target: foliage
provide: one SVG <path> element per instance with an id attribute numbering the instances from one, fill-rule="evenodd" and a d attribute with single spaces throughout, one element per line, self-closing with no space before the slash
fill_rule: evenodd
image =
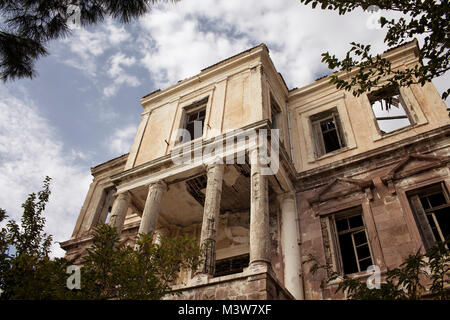
<path id="1" fill-rule="evenodd" d="M 115 228 L 106 225 L 97 226 L 93 236 L 93 242 L 82 262 L 81 273 L 81 290 L 69 290 L 66 285 L 68 275 L 65 270 L 74 263 L 64 258 L 53 258 L 49 256 L 52 237 L 44 233 L 45 219 L 43 215 L 50 193 L 49 184 L 51 179 L 47 177 L 44 181 L 43 189 L 37 193 L 30 194 L 22 206 L 24 210 L 20 228 L 14 220 L 9 220 L 5 228 L 0 229 L 0 299 L 159 299 L 170 292 L 170 284 L 177 278 L 180 268 L 196 268 L 199 262 L 200 250 L 193 237 L 186 235 L 174 238 L 161 237 L 159 243 L 153 243 L 151 234 L 140 234 L 135 248 L 120 243 Z M 0 209 L 0 223 L 7 218 L 5 210 Z"/>
<path id="2" fill-rule="evenodd" d="M 307 4 L 311 3 L 314 9 L 320 3 L 321 9 L 338 10 L 339 14 L 343 15 L 358 8 L 371 9 L 375 6 L 382 10 L 394 11 L 403 14 L 399 19 L 392 19 L 380 18 L 380 25 L 387 28 L 384 42 L 391 48 L 402 44 L 418 36 L 424 35 L 424 44 L 419 50 L 419 58 L 421 64 L 398 70 L 393 70 L 392 63 L 379 55 L 373 56 L 370 52 L 371 46 L 353 42 L 344 59 L 340 60 L 328 52 L 322 54 L 322 62 L 326 62 L 331 70 L 336 68 L 346 71 L 351 71 L 357 69 L 357 73 L 349 79 L 342 78 L 335 74 L 330 76 L 330 82 L 336 85 L 338 89 L 352 90 L 353 94 L 357 96 L 374 88 L 385 88 L 393 85 L 406 86 L 413 84 L 423 84 L 445 73 L 450 69 L 450 43 L 449 36 L 450 32 L 449 19 L 450 6 L 448 0 L 437 1 L 430 0 L 389 1 L 379 0 L 357 1 L 327 0 L 300 0 L 301 3 Z M 450 93 L 450 88 L 441 95 L 444 100 Z M 389 77 L 388 81 L 382 84 L 384 77 Z"/>
<path id="3" fill-rule="evenodd" d="M 115 229 L 108 225 L 101 225 L 96 229 L 92 247 L 88 249 L 88 253 L 83 262 L 80 297 L 87 299 L 159 299 L 172 291 L 170 286 L 176 279 L 180 269 L 194 269 L 198 266 L 200 253 L 196 240 L 190 236 L 186 235 L 173 238 L 161 236 L 159 242 L 153 242 L 153 234 L 140 234 L 135 248 L 120 243 Z"/>
<path id="4" fill-rule="evenodd" d="M 321 288 L 334 283 L 339 280 L 335 293 L 341 292 L 346 294 L 349 299 L 358 300 L 417 300 L 422 299 L 426 293 L 430 299 L 448 300 L 450 297 L 450 253 L 449 249 L 450 243 L 449 239 L 445 243 L 439 242 L 424 254 L 419 251 L 415 254 L 409 255 L 399 267 L 387 271 L 385 282 L 380 284 L 380 289 L 370 289 L 365 282 L 334 271 L 332 266 L 327 264 L 321 265 L 314 256 L 310 254 L 308 258 L 302 263 L 313 263 L 309 271 L 315 276 L 319 270 L 326 270 L 328 277 L 321 281 Z"/>
<path id="5" fill-rule="evenodd" d="M 37 59 L 48 54 L 47 47 L 49 41 L 67 36 L 71 32 L 69 24 L 74 15 L 73 5 L 79 7 L 79 24 L 84 27 L 101 22 L 108 16 L 118 20 L 122 23 L 127 23 L 149 12 L 151 5 L 161 2 L 167 2 L 167 0 L 135 0 L 131 1 L 111 0 L 80 0 L 76 1 L 64 0 L 0 0 L 0 5 L 2 24 L 0 28 L 0 78 L 4 81 L 27 77 L 31 78 L 37 75 L 34 66 Z M 171 0 L 174 2 L 179 0 Z"/>
<path id="6" fill-rule="evenodd" d="M 49 188 L 50 178 L 46 177 L 43 184 L 43 189 L 36 194 L 32 192 L 21 207 L 24 209 L 20 226 L 13 220 L 9 220 L 5 227 L 0 230 L 0 281 L 1 299 L 49 299 L 53 298 L 64 299 L 69 293 L 65 287 L 66 277 L 65 272 L 68 262 L 64 259 L 50 259 L 49 255 L 52 237 L 44 232 L 45 218 L 42 216 L 51 193 Z M 0 209 L 0 222 L 7 218 L 5 210 Z"/>

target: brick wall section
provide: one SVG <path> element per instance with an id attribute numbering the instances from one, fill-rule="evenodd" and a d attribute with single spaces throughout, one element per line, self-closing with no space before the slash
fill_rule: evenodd
<path id="1" fill-rule="evenodd" d="M 324 235 L 323 217 L 338 211 L 348 203 L 353 204 L 358 203 L 363 206 L 366 229 L 370 228 L 369 239 L 375 264 L 379 265 L 382 272 L 399 266 L 408 255 L 416 253 L 424 245 L 417 230 L 417 226 L 407 198 L 407 192 L 419 188 L 441 181 L 450 186 L 450 176 L 449 163 L 450 149 L 448 137 L 444 135 L 435 139 L 412 144 L 403 148 L 384 153 L 374 158 L 341 168 L 333 169 L 312 175 L 303 181 L 304 185 L 310 184 L 297 194 L 301 233 L 301 255 L 302 261 L 306 260 L 309 254 L 313 254 L 321 265 L 330 260 L 330 243 Z M 373 181 L 371 190 L 372 199 L 361 191 L 320 202 L 318 211 L 325 209 L 326 215 L 317 215 L 309 201 L 327 182 L 331 182 L 334 177 L 350 177 L 354 179 L 364 179 Z M 442 163 L 436 167 L 411 174 L 407 174 L 393 180 L 393 190 L 381 180 L 392 168 L 409 154 L 416 154 L 430 156 L 441 159 Z M 321 271 L 314 276 L 308 272 L 312 264 L 302 265 L 305 299 L 339 299 L 344 297 L 334 293 L 336 286 L 330 286 L 320 289 L 321 280 L 326 278 L 325 272 Z M 412 159 L 404 167 L 405 173 L 427 165 L 428 160 Z M 334 192 L 346 188 L 345 182 L 330 189 Z M 365 281 L 365 271 L 355 275 Z"/>
<path id="2" fill-rule="evenodd" d="M 174 300 L 178 299 L 183 300 L 284 300 L 293 299 L 292 295 L 286 291 L 275 278 L 272 272 L 264 272 L 256 274 L 249 274 L 244 271 L 243 273 L 216 278 L 211 279 L 208 284 L 203 284 L 178 288 L 176 291 L 178 295 L 167 296 L 165 299 L 170 300 Z"/>

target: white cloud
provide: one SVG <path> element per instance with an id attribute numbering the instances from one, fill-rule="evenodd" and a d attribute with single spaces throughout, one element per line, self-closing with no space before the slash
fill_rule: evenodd
<path id="1" fill-rule="evenodd" d="M 108 148 L 112 155 L 116 156 L 124 154 L 129 152 L 135 136 L 137 129 L 135 125 L 128 125 L 124 127 L 117 129 L 111 137 L 111 138 L 106 141 L 107 148 Z"/>
<path id="2" fill-rule="evenodd" d="M 63 46 L 59 47 L 56 54 L 60 61 L 80 70 L 86 73 L 89 77 L 94 78 L 97 76 L 97 67 L 99 63 L 99 58 L 108 50 L 119 46 L 130 39 L 130 34 L 126 31 L 124 27 L 116 23 L 111 19 L 107 19 L 104 23 L 100 23 L 91 31 L 84 28 L 74 29 L 72 35 L 60 41 Z M 70 53 L 69 55 L 65 49 L 69 49 Z"/>
<path id="3" fill-rule="evenodd" d="M 23 96 L 19 98 L 14 96 L 4 88 L 0 88 L 0 207 L 6 209 L 10 217 L 19 222 L 22 212 L 21 205 L 30 193 L 41 190 L 42 182 L 46 175 L 52 177 L 51 186 L 52 193 L 44 215 L 46 219 L 46 232 L 53 235 L 55 241 L 63 241 L 69 239 L 73 230 L 91 179 L 88 166 L 79 165 L 74 161 L 86 155 L 73 150 L 67 153 L 63 152 L 63 143 L 46 119 L 41 116 L 32 101 Z M 62 256 L 64 252 L 56 242 L 52 248 L 53 255 Z"/>
<path id="4" fill-rule="evenodd" d="M 169 4 L 156 7 L 150 14 L 140 20 L 141 29 L 140 50 L 143 54 L 142 63 L 148 69 L 153 80 L 161 87 L 172 85 L 177 81 L 196 74 L 209 65 L 263 42 L 269 47 L 272 59 L 290 87 L 302 86 L 311 82 L 319 74 L 327 70 L 325 65 L 320 62 L 322 52 L 329 51 L 341 55 L 345 53 L 351 41 L 357 40 L 372 44 L 375 51 L 384 51 L 383 39 L 384 31 L 367 29 L 366 24 L 369 14 L 359 11 L 341 17 L 335 12 L 312 9 L 295 1 L 287 0 L 272 1 L 266 0 L 231 0 L 225 1 L 203 0 L 186 0 L 173 5 Z"/>
<path id="5" fill-rule="evenodd" d="M 107 19 L 105 26 L 105 28 L 108 34 L 108 40 L 111 45 L 118 45 L 123 42 L 129 39 L 130 38 L 130 34 L 125 30 L 124 25 L 120 26 L 114 23 L 111 19 Z"/>
<path id="6" fill-rule="evenodd" d="M 133 57 L 126 57 L 123 53 L 119 52 L 113 56 L 109 60 L 110 65 L 108 68 L 107 73 L 109 77 L 113 79 L 113 83 L 110 85 L 104 88 L 103 92 L 106 97 L 110 97 L 116 94 L 120 86 L 125 84 L 132 87 L 136 87 L 141 84 L 137 77 L 126 73 L 122 66 L 128 67 L 132 66 L 136 63 L 136 59 Z"/>
<path id="7" fill-rule="evenodd" d="M 83 28 L 75 29 L 73 36 L 64 39 L 60 42 L 66 45 L 72 54 L 68 55 L 65 51 L 63 54 L 57 54 L 60 61 L 84 72 L 91 77 L 95 77 L 97 70 L 97 64 L 95 58 L 103 54 L 108 44 L 107 40 L 108 38 L 106 33 L 102 32 L 91 32 Z"/>

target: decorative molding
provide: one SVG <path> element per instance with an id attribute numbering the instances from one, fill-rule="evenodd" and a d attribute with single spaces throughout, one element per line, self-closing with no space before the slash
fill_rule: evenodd
<path id="1" fill-rule="evenodd" d="M 395 180 L 410 176 L 427 170 L 442 166 L 446 161 L 440 157 L 435 156 L 431 155 L 426 155 L 414 153 L 408 155 L 402 159 L 385 175 L 381 177 L 381 181 L 387 186 L 390 193 L 395 195 L 396 191 L 394 185 Z M 427 161 L 427 163 L 418 166 L 406 171 L 401 172 L 401 169 L 405 167 L 413 159 L 421 161 Z"/>
<path id="2" fill-rule="evenodd" d="M 373 199 L 371 188 L 373 187 L 373 181 L 371 180 L 340 177 L 341 178 L 335 178 L 330 182 L 326 185 L 321 188 L 311 197 L 307 200 L 310 205 L 314 208 L 318 209 L 318 206 L 321 201 L 329 200 L 339 198 L 359 191 L 364 192 L 369 200 Z M 342 190 L 330 193 L 326 193 L 332 186 L 341 182 L 342 182 L 354 185 L 354 187 L 347 188 L 343 188 Z M 315 210 L 316 213 L 319 212 Z"/>

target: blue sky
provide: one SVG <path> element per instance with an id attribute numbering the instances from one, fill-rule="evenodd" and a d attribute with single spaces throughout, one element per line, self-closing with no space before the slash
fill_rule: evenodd
<path id="1" fill-rule="evenodd" d="M 91 167 L 129 151 L 142 111 L 139 98 L 158 88 L 163 89 L 178 81 L 197 74 L 203 68 L 261 43 L 266 43 L 276 67 L 282 74 L 289 88 L 300 87 L 329 72 L 320 61 L 322 52 L 329 51 L 342 57 L 352 40 L 372 44 L 375 52 L 384 52 L 383 31 L 366 27 L 371 14 L 360 11 L 344 16 L 331 12 L 311 9 L 294 0 L 226 0 L 183 0 L 176 4 L 157 5 L 149 14 L 126 26 L 110 20 L 90 28 L 75 30 L 69 37 L 51 43 L 49 49 L 50 55 L 39 60 L 36 67 L 40 75 L 32 80 L 24 79 L 0 85 L 0 206 L 8 211 L 8 215 L 18 220 L 21 213 L 20 206 L 28 194 L 39 190 L 45 175 L 52 176 L 52 194 L 46 212 L 47 230 L 57 242 L 69 239 L 92 178 L 89 173 Z M 450 81 L 447 74 L 434 82 L 441 94 Z M 53 254 L 58 257 L 64 254 L 57 243 L 53 247 Z"/>

